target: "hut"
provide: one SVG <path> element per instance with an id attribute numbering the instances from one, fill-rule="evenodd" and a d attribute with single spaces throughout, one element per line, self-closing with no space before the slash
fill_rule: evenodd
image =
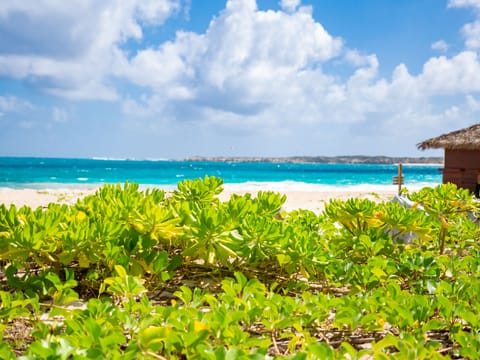
<path id="1" fill-rule="evenodd" d="M 444 148 L 444 168 L 440 169 L 443 173 L 443 183 L 451 182 L 460 187 L 475 191 L 477 183 L 477 179 L 480 174 L 480 123 L 467 128 L 455 131 L 423 141 L 416 146 L 422 150 L 431 148 L 436 149 Z"/>

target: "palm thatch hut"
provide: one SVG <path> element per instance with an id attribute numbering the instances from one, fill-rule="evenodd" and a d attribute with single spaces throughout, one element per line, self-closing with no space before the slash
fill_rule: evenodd
<path id="1" fill-rule="evenodd" d="M 422 150 L 431 148 L 436 149 L 443 148 L 445 152 L 444 161 L 444 168 L 440 170 L 443 172 L 443 183 L 451 182 L 455 184 L 459 187 L 466 188 L 475 191 L 478 176 L 480 175 L 480 123 L 467 128 L 451 132 L 434 138 L 428 139 L 418 144 L 417 147 Z"/>

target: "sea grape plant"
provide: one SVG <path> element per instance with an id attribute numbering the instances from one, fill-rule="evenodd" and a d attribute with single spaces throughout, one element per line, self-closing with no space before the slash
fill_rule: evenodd
<path id="1" fill-rule="evenodd" d="M 299 359 L 428 358 L 437 359 L 454 357 L 479 358 L 480 262 L 479 228 L 476 219 L 478 205 L 469 194 L 448 184 L 406 195 L 418 206 L 406 208 L 397 203 L 355 199 L 329 202 L 321 214 L 301 209 L 288 212 L 282 209 L 286 197 L 270 192 L 232 196 L 220 202 L 223 180 L 213 177 L 182 181 L 172 193 L 154 189 L 141 190 L 137 184 L 107 185 L 71 206 L 54 204 L 37 209 L 0 206 L 0 358 L 53 359 L 123 358 L 128 359 L 153 359 L 284 358 Z"/>

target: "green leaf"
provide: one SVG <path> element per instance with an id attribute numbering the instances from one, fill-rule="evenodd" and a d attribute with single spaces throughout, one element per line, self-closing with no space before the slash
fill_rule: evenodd
<path id="1" fill-rule="evenodd" d="M 120 278 L 125 278 L 127 277 L 127 273 L 124 267 L 120 265 L 115 265 L 114 267 L 117 274 Z"/>
<path id="2" fill-rule="evenodd" d="M 157 326 L 155 327 L 151 327 L 141 330 L 139 336 L 139 340 L 142 346 L 142 349 L 155 352 L 159 352 L 163 349 L 165 341 L 171 331 L 169 328 L 162 326 L 163 327 Z"/>

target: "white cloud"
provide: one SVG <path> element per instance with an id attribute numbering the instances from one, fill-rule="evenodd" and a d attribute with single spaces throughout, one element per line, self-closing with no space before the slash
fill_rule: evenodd
<path id="1" fill-rule="evenodd" d="M 122 64 L 118 69 L 118 74 L 127 76 L 137 84 L 143 86 L 149 86 L 156 87 L 169 86 L 176 81 L 181 79 L 183 76 L 188 75 L 189 70 L 187 65 L 182 58 L 181 50 L 182 46 L 177 46 L 169 42 L 162 44 L 158 50 L 151 49 L 142 50 L 128 63 Z"/>
<path id="2" fill-rule="evenodd" d="M 0 96 L 0 117 L 8 113 L 15 112 L 22 112 L 34 109 L 34 105 L 25 100 L 18 98 L 14 96 Z"/>
<path id="3" fill-rule="evenodd" d="M 281 8 L 286 11 L 292 12 L 296 10 L 300 5 L 301 4 L 301 0 L 281 0 L 280 3 Z"/>
<path id="4" fill-rule="evenodd" d="M 480 111 L 480 100 L 478 100 L 474 97 L 471 95 L 467 95 L 466 99 L 467 105 L 467 107 L 472 113 Z"/>
<path id="5" fill-rule="evenodd" d="M 59 123 L 63 123 L 67 122 L 69 116 L 67 110 L 56 106 L 55 105 L 52 109 L 52 118 L 54 122 Z"/>
<path id="6" fill-rule="evenodd" d="M 159 25 L 180 8 L 180 0 L 130 0 L 126 1 L 114 0 L 97 1 L 93 0 L 74 0 L 66 2 L 55 0 L 40 0 L 33 3 L 29 1 L 3 0 L 0 4 L 0 75 L 26 80 L 40 89 L 56 95 L 76 99 L 95 99 L 112 100 L 119 97 L 110 79 L 111 69 L 121 62 L 124 56 L 119 46 L 129 39 L 142 39 L 142 25 Z M 14 40 L 6 35 L 12 33 L 16 34 Z"/>
<path id="7" fill-rule="evenodd" d="M 449 0 L 449 7 L 464 7 L 468 8 L 470 7 L 476 10 L 477 18 L 474 22 L 465 24 L 462 29 L 462 34 L 465 39 L 465 44 L 467 48 L 472 49 L 480 49 L 480 0 Z"/>
<path id="8" fill-rule="evenodd" d="M 480 49 L 480 20 L 476 20 L 476 21 L 465 25 L 462 30 L 462 32 L 465 38 L 465 43 L 468 48 L 473 49 Z"/>
<path id="9" fill-rule="evenodd" d="M 312 13 L 295 2 L 290 3 L 296 10 L 287 9 L 287 2 L 280 3 L 286 11 L 259 11 L 255 1 L 229 0 L 225 9 L 213 19 L 205 33 L 179 32 L 174 40 L 158 47 L 142 50 L 116 69 L 116 73 L 152 92 L 139 99 L 130 99 L 124 102 L 124 109 L 129 115 L 153 116 L 158 113 L 164 119 L 194 122 L 203 126 L 210 124 L 215 131 L 231 131 L 235 133 L 287 134 L 302 126 L 317 126 L 337 124 L 360 127 L 366 132 L 390 134 L 393 129 L 403 136 L 415 136 L 419 128 L 435 130 L 445 124 L 471 122 L 472 111 L 468 110 L 467 102 L 457 105 L 435 99 L 440 96 L 463 96 L 480 91 L 480 66 L 478 56 L 474 51 L 464 51 L 452 57 L 433 57 L 426 62 L 420 74 L 411 75 L 406 65 L 398 64 L 389 80 L 379 75 L 380 61 L 375 54 L 365 54 L 355 49 L 346 48 L 341 39 L 331 35 L 312 17 Z M 351 66 L 346 75 L 340 77 L 325 69 L 335 69 L 336 63 Z M 449 46 L 443 41 L 439 41 L 431 46 L 443 52 Z M 465 117 L 460 121 L 459 113 Z"/>
<path id="10" fill-rule="evenodd" d="M 355 67 L 358 67 L 367 66 L 371 63 L 372 59 L 372 55 L 365 55 L 360 53 L 359 51 L 350 49 L 346 49 L 344 57 L 346 62 L 350 64 Z"/>
<path id="11" fill-rule="evenodd" d="M 0 96 L 0 112 L 3 116 L 4 113 L 14 111 L 16 108 L 16 99 L 13 97 L 8 97 Z"/>
<path id="12" fill-rule="evenodd" d="M 311 8 L 302 6 L 299 0 L 280 0 L 281 11 L 260 11 L 255 0 L 228 0 L 224 10 L 214 17 L 203 34 L 179 30 L 174 40 L 146 48 L 141 42 L 144 26 L 159 25 L 171 14 L 180 10 L 180 1 L 154 0 L 140 2 L 135 0 L 84 1 L 68 2 L 47 0 L 30 7 L 28 2 L 4 0 L 0 5 L 0 29 L 16 26 L 19 14 L 29 24 L 46 25 L 50 23 L 60 30 L 35 34 L 27 29 L 20 30 L 23 47 L 0 47 L 0 75 L 17 78 L 50 93 L 74 99 L 90 99 L 119 100 L 124 112 L 133 123 L 136 116 L 161 122 L 194 123 L 198 126 L 236 134 L 261 133 L 289 134 L 304 126 L 313 128 L 338 124 L 366 132 L 390 134 L 393 129 L 399 134 L 412 136 L 418 127 L 437 129 L 443 124 L 469 122 L 478 107 L 480 87 L 479 30 L 478 22 L 467 24 L 462 31 L 467 49 L 452 56 L 441 56 L 428 59 L 419 74 L 412 75 L 405 64 L 399 64 L 388 78 L 380 75 L 381 57 L 346 47 L 342 39 L 331 34 L 313 18 Z M 119 94 L 115 85 L 117 80 L 130 82 L 138 87 L 133 93 Z M 480 0 L 451 0 L 449 7 L 480 7 Z M 138 39 L 138 51 L 128 54 L 120 48 L 128 39 Z M 68 113 L 63 109 L 52 110 L 53 119 L 66 120 Z M 445 52 L 449 46 L 441 40 L 432 44 L 432 49 Z M 455 97 L 467 100 L 456 105 L 451 99 Z M 342 76 L 336 75 L 336 66 L 342 66 Z M 0 112 L 5 112 L 6 107 L 0 98 Z M 0 44 L 5 41 L 0 30 Z M 71 12 L 72 3 L 77 11 Z"/>
<path id="13" fill-rule="evenodd" d="M 301 75 L 312 71 L 319 81 L 329 83 L 328 77 L 321 74 L 321 65 L 340 55 L 342 44 L 342 40 L 333 37 L 302 8 L 292 14 L 279 11 L 258 11 L 254 1 L 230 0 L 219 16 L 213 19 L 205 34 L 179 32 L 174 42 L 165 43 L 158 48 L 140 51 L 131 60 L 128 66 L 124 64 L 118 70 L 117 74 L 122 75 L 139 85 L 150 87 L 154 93 L 162 94 L 156 98 L 176 100 L 189 100 L 191 109 L 206 108 L 216 109 L 220 112 L 229 112 L 250 115 L 258 113 L 275 104 L 283 104 L 289 94 L 298 94 L 303 91 L 300 81 L 309 77 Z M 321 86 L 320 82 L 315 85 Z"/>
<path id="14" fill-rule="evenodd" d="M 424 65 L 423 71 L 418 77 L 419 84 L 429 95 L 452 95 L 480 91 L 480 63 L 477 53 L 470 51 L 464 51 L 451 58 L 443 56 L 429 59 Z"/>
<path id="15" fill-rule="evenodd" d="M 448 49 L 448 44 L 443 40 L 439 40 L 433 43 L 432 43 L 431 47 L 433 50 L 437 50 L 442 52 L 446 52 Z"/>
<path id="16" fill-rule="evenodd" d="M 151 25 L 161 25 L 173 12 L 177 12 L 181 9 L 180 2 L 176 0 L 165 0 L 161 1 L 157 0 L 143 0 L 136 4 L 136 11 L 138 12 L 140 20 L 144 21 Z"/>
<path id="17" fill-rule="evenodd" d="M 450 7 L 471 7 L 480 9 L 480 0 L 449 0 L 448 5 Z"/>

